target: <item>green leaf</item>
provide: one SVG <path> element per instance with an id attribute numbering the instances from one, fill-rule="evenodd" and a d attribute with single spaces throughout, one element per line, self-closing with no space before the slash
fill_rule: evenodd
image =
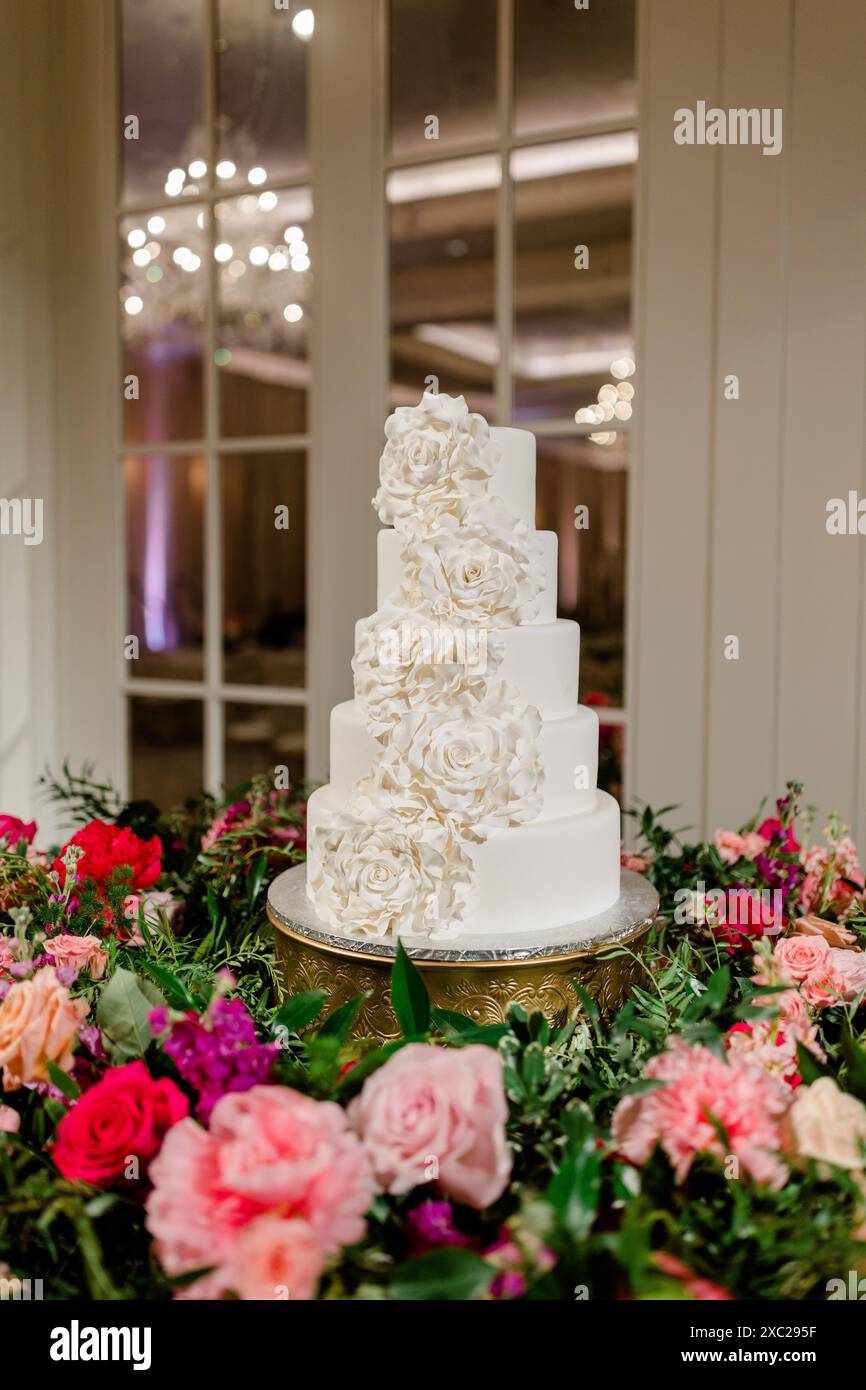
<path id="1" fill-rule="evenodd" d="M 460 1034 L 476 1030 L 477 1026 L 471 1018 L 454 1011 L 433 1007 L 430 1011 L 431 1022 L 447 1036 L 454 1034 Z"/>
<path id="2" fill-rule="evenodd" d="M 552 1179 L 547 1192 L 547 1199 L 556 1212 L 563 1227 L 577 1243 L 586 1239 L 594 1223 L 601 1186 L 601 1163 L 600 1152 L 594 1144 L 573 1149 L 566 1154 L 560 1167 Z"/>
<path id="3" fill-rule="evenodd" d="M 406 1045 L 406 1039 L 399 1039 L 383 1045 L 364 1055 L 349 1070 L 334 1090 L 334 1095 L 341 1098 L 359 1087 L 365 1079 L 387 1061 L 391 1055 Z"/>
<path id="4" fill-rule="evenodd" d="M 185 1011 L 190 1010 L 198 1012 L 199 1006 L 182 981 L 165 967 L 151 960 L 146 959 L 142 962 L 144 969 L 159 987 L 166 1001 L 172 1009 Z"/>
<path id="5" fill-rule="evenodd" d="M 80 1096 L 80 1088 L 73 1078 L 49 1059 L 46 1059 L 49 1076 L 52 1083 L 67 1099 L 74 1101 Z"/>
<path id="6" fill-rule="evenodd" d="M 247 879 L 247 895 L 250 906 L 254 906 L 263 885 L 268 869 L 268 855 L 263 852 L 253 859 Z"/>
<path id="7" fill-rule="evenodd" d="M 797 1041 L 797 1052 L 798 1070 L 804 1084 L 810 1085 L 822 1076 L 831 1074 L 819 1065 L 815 1057 L 802 1043 Z"/>
<path id="8" fill-rule="evenodd" d="M 391 976 L 391 998 L 393 1010 L 404 1036 L 417 1036 L 427 1033 L 430 1022 L 430 1008 L 428 991 L 420 973 L 411 960 L 402 943 L 398 940 L 396 956 Z"/>
<path id="9" fill-rule="evenodd" d="M 337 1040 L 341 1046 L 347 1041 L 356 1018 L 363 1004 L 370 995 L 371 991 L 367 991 L 353 998 L 335 1010 L 324 1022 L 318 1032 L 318 1038 L 329 1038 Z"/>
<path id="10" fill-rule="evenodd" d="M 464 1301 L 477 1299 L 487 1291 L 495 1272 L 480 1256 L 466 1249 L 452 1248 L 437 1251 L 409 1260 L 396 1271 L 391 1281 L 390 1292 L 392 1298 L 400 1300 L 433 1301 Z"/>
<path id="11" fill-rule="evenodd" d="M 318 1016 L 327 998 L 327 991 L 320 989 L 311 989 L 294 996 L 285 1001 L 275 1013 L 271 1022 L 271 1032 L 276 1034 L 278 1030 L 284 1030 L 289 1033 L 299 1033 Z"/>
<path id="12" fill-rule="evenodd" d="M 118 968 L 101 994 L 96 1009 L 96 1021 L 107 1041 L 112 1061 L 115 1065 L 142 1056 L 153 1039 L 147 1020 L 151 1009 L 165 1000 L 153 989 L 146 991 L 145 983 L 132 972 L 123 968 Z"/>
<path id="13" fill-rule="evenodd" d="M 576 979 L 571 978 L 569 982 L 577 995 L 583 1009 L 591 1021 L 597 1025 L 600 1019 L 600 1014 L 598 1006 L 592 996 L 578 983 Z"/>
<path id="14" fill-rule="evenodd" d="M 841 1046 L 846 1065 L 845 1081 L 846 1090 L 861 1100 L 866 1100 L 866 1052 L 858 1043 L 854 1037 L 849 1016 L 845 1014 L 841 1034 Z"/>

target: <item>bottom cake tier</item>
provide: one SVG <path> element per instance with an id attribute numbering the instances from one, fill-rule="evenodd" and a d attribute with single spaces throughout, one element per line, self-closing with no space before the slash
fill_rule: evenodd
<path id="1" fill-rule="evenodd" d="M 598 791 L 594 806 L 572 816 L 506 829 L 491 829 L 484 843 L 465 846 L 474 866 L 473 894 L 461 926 L 461 932 L 471 936 L 540 931 L 573 924 L 606 911 L 618 899 L 620 880 L 620 811 L 618 803 L 606 793 Z M 342 800 L 326 785 L 312 794 L 307 806 L 309 861 L 315 862 L 317 829 L 341 809 Z"/>

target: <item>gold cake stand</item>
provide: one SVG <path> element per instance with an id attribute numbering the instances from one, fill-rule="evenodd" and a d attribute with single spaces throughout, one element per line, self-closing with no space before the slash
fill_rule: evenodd
<path id="1" fill-rule="evenodd" d="M 515 1001 L 527 1009 L 542 1009 L 554 1026 L 561 1026 L 579 1000 L 570 982 L 577 981 L 596 1001 L 605 1016 L 620 1008 L 641 970 L 640 952 L 660 903 L 655 888 L 641 875 L 622 869 L 620 897 L 612 907 L 600 915 L 546 933 L 501 933 L 492 949 L 489 937 L 461 937 L 459 945 L 432 944 L 429 938 L 402 937 L 404 946 L 423 976 L 434 1006 L 462 1013 L 482 1024 L 503 1022 L 508 1004 Z M 368 995 L 356 1019 L 352 1036 L 391 1041 L 401 1035 L 390 1004 L 390 974 L 396 951 L 394 943 L 342 936 L 322 925 L 306 895 L 306 866 L 301 864 L 276 877 L 268 894 L 268 916 L 274 927 L 281 999 L 314 988 L 327 989 L 329 1010 L 364 992 Z"/>

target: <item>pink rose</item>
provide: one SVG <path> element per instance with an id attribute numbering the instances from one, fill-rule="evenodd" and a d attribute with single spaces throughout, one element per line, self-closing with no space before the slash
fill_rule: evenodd
<path id="1" fill-rule="evenodd" d="M 633 854 L 621 848 L 620 859 L 621 867 L 627 870 L 643 874 L 651 867 L 652 859 L 650 855 Z"/>
<path id="2" fill-rule="evenodd" d="M 231 1290 L 242 1300 L 312 1300 L 315 1296 L 324 1265 L 323 1254 L 307 1223 L 297 1219 L 285 1219 L 274 1216 L 262 1216 L 253 1221 L 241 1231 L 227 1276 Z"/>
<path id="3" fill-rule="evenodd" d="M 773 958 L 793 981 L 801 981 L 813 974 L 826 968 L 830 949 L 825 937 L 797 934 L 779 939 L 774 946 Z"/>
<path id="4" fill-rule="evenodd" d="M 108 955 L 97 938 L 89 935 L 81 936 L 63 933 L 47 941 L 45 949 L 59 968 L 72 967 L 78 972 L 87 971 L 94 981 L 103 978 L 108 960 Z"/>
<path id="5" fill-rule="evenodd" d="M 16 938 L 0 936 L 0 976 L 10 968 L 17 958 L 18 943 Z"/>
<path id="6" fill-rule="evenodd" d="M 30 978 L 17 981 L 10 987 L 0 1006 L 0 1065 L 3 1069 L 3 1090 L 11 1091 L 27 1084 L 50 1081 L 47 1065 L 49 1060 L 62 1070 L 70 1071 L 73 1063 L 73 1051 L 80 1025 L 89 1010 L 85 999 L 72 1000 L 67 990 L 60 982 L 53 968 L 46 966 Z"/>
<path id="7" fill-rule="evenodd" d="M 4 1104 L 0 1103 L 0 1133 L 16 1133 L 20 1130 L 21 1117 L 19 1113 L 11 1107 Z"/>
<path id="8" fill-rule="evenodd" d="M 752 861 L 766 848 L 766 842 L 762 836 L 753 831 L 740 834 L 736 832 L 717 829 L 715 833 L 715 844 L 723 861 L 732 864 L 743 858 Z"/>
<path id="9" fill-rule="evenodd" d="M 829 969 L 831 977 L 839 987 L 843 1001 L 847 1003 L 853 1002 L 866 988 L 866 956 L 865 952 L 836 948 L 831 948 Z"/>
<path id="10" fill-rule="evenodd" d="M 347 1124 L 345 1112 L 335 1102 L 317 1101 L 282 1086 L 256 1086 L 245 1092 L 225 1094 L 214 1106 L 208 1131 L 189 1118 L 172 1127 L 149 1171 L 153 1187 L 147 1203 L 147 1227 L 155 1238 L 158 1257 L 170 1276 L 216 1265 L 214 1273 L 193 1287 L 193 1296 L 214 1296 L 231 1287 L 231 1269 L 242 1230 L 260 1216 L 299 1217 L 307 1223 L 320 1249 L 327 1254 L 363 1238 L 365 1217 L 376 1190 L 369 1157 Z"/>
<path id="11" fill-rule="evenodd" d="M 415 1042 L 401 1049 L 364 1083 L 360 1096 L 349 1106 L 349 1118 L 371 1156 L 378 1181 L 395 1195 L 435 1180 L 445 1194 L 479 1210 L 491 1205 L 507 1187 L 511 1169 L 511 1157 L 505 1135 L 507 1112 L 500 1055 L 484 1045 L 472 1045 L 454 1050 Z"/>

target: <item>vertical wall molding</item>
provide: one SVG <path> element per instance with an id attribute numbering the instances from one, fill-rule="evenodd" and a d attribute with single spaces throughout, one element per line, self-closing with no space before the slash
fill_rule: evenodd
<path id="1" fill-rule="evenodd" d="M 641 799 L 681 803 L 681 821 L 706 832 L 741 821 L 762 796 L 776 794 L 786 776 L 801 779 L 821 816 L 836 807 L 862 837 L 866 832 L 866 539 L 826 535 L 826 500 L 866 489 L 866 255 L 866 95 L 860 65 L 866 46 L 866 11 L 859 0 L 816 6 L 805 0 L 705 0 L 699 7 L 680 0 L 643 0 L 640 25 L 641 143 L 636 279 L 639 410 L 635 434 L 629 629 L 630 788 Z M 783 109 L 783 152 L 767 157 L 755 146 L 675 146 L 673 112 L 701 99 L 709 106 Z M 723 399 L 723 378 L 738 375 L 740 400 Z M 740 639 L 739 661 L 724 659 L 724 637 Z"/>
<path id="2" fill-rule="evenodd" d="M 370 502 L 375 490 L 382 429 L 382 406 L 387 397 L 386 232 L 381 172 L 383 143 L 382 0 L 319 0 L 311 56 L 310 134 L 316 252 L 311 387 L 312 447 L 309 477 L 308 578 L 309 689 L 308 770 L 310 777 L 324 778 L 328 770 L 329 709 L 352 693 L 350 661 L 354 648 L 354 621 L 376 608 L 376 521 Z"/>

